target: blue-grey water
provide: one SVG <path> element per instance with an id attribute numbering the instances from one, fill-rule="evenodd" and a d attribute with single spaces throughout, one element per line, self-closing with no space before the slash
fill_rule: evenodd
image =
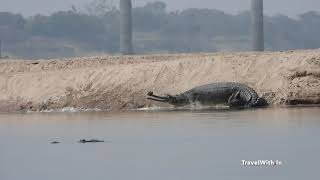
<path id="1" fill-rule="evenodd" d="M 111 113 L 105 112 L 87 113 L 40 113 L 18 114 L 0 114 L 0 180 L 128 180 L 173 180 L 252 179 L 298 179 L 319 179 L 320 145 L 320 107 L 309 107 L 307 108 L 277 108 L 250 110 L 164 111 L 139 111 Z M 280 166 L 264 167 L 266 166 L 252 167 L 242 166 L 241 160 L 279 160 L 284 163 Z M 80 144 L 76 142 L 83 138 L 89 139 L 94 138 L 105 140 L 107 142 L 92 144 Z M 51 141 L 61 141 L 61 144 L 50 144 Z"/>

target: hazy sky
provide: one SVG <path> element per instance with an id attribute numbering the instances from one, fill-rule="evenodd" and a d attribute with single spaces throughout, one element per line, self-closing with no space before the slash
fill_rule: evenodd
<path id="1" fill-rule="evenodd" d="M 0 11 L 9 11 L 17 13 L 21 13 L 28 16 L 33 15 L 39 13 L 45 14 L 49 14 L 58 10 L 63 10 L 70 9 L 73 4 L 77 7 L 82 7 L 93 0 L 0 0 Z M 206 8 L 223 10 L 227 12 L 234 13 L 244 10 L 248 9 L 250 5 L 250 0 L 160 0 L 167 3 L 169 10 L 182 9 L 193 7 L 200 8 Z M 294 16 L 310 10 L 320 10 L 320 0 L 265 0 L 265 13 L 270 14 L 276 14 L 280 13 L 285 14 L 290 16 Z M 155 0 L 132 0 L 134 6 L 139 6 L 144 4 L 147 2 L 151 2 Z"/>

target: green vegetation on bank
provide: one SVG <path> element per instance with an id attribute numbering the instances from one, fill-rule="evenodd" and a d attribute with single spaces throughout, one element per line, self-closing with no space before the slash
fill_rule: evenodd
<path id="1" fill-rule="evenodd" d="M 78 10 L 74 7 L 68 11 L 62 11 L 54 13 L 48 16 L 42 15 L 38 15 L 31 17 L 24 17 L 19 14 L 15 14 L 7 12 L 0 12 L 0 39 L 3 43 L 3 55 L 12 57 L 29 58 L 48 58 L 99 54 L 104 53 L 115 54 L 119 53 L 119 10 L 110 4 L 105 4 L 109 1 L 103 0 L 97 0 L 85 9 L 87 10 Z M 142 7 L 133 8 L 133 13 L 134 49 L 136 53 L 146 54 L 151 53 L 178 53 L 193 52 L 238 51 L 249 50 L 250 46 L 250 11 L 244 12 L 235 15 L 227 14 L 221 11 L 212 9 L 188 9 L 180 11 L 170 12 L 166 10 L 166 4 L 162 2 L 149 3 Z M 265 17 L 265 45 L 267 50 L 284 50 L 306 48 L 320 48 L 320 37 L 318 33 L 320 28 L 320 15 L 316 12 L 308 12 L 300 15 L 298 18 L 290 18 L 284 15 L 268 16 Z"/>

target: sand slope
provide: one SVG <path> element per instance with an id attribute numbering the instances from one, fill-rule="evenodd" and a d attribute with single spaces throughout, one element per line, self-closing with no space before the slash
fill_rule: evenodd
<path id="1" fill-rule="evenodd" d="M 302 51 L 253 53 L 192 54 L 170 55 L 99 57 L 45 60 L 32 61 L 24 60 L 9 60 L 0 62 L 0 111 L 21 111 L 68 107 L 110 109 L 114 110 L 149 106 L 155 103 L 145 100 L 146 91 L 153 91 L 158 94 L 174 94 L 182 92 L 196 86 L 214 82 L 227 81 L 241 82 L 253 87 L 260 95 L 266 97 L 273 105 L 320 103 L 320 50 L 306 50 Z"/>

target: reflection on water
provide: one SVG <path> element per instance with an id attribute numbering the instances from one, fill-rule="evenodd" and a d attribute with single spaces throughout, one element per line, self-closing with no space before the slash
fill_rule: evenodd
<path id="1" fill-rule="evenodd" d="M 231 110 L 222 109 L 218 110 L 210 110 L 174 111 L 170 110 L 152 111 L 139 111 L 112 113 L 105 112 L 61 113 L 0 114 L 0 180 L 19 180 L 23 179 L 38 180 L 81 180 L 110 179 L 165 180 L 226 179 L 251 179 L 255 178 L 264 179 L 317 179 L 320 145 L 317 139 L 320 134 L 320 108 L 310 108 L 295 108 Z M 280 167 L 241 167 L 241 160 L 261 160 L 280 160 L 285 163 Z M 107 143 L 85 144 L 80 144 L 76 142 L 82 138 L 89 139 L 95 138 L 105 140 Z M 50 144 L 51 141 L 60 141 L 61 144 Z"/>

